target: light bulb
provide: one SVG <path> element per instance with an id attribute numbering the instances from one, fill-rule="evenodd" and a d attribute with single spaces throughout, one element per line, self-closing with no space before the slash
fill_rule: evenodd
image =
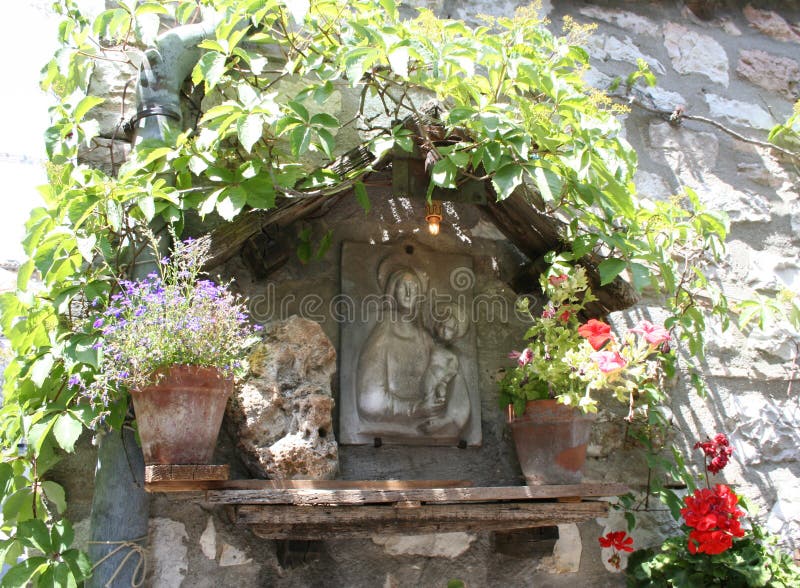
<path id="1" fill-rule="evenodd" d="M 431 235 L 435 236 L 439 234 L 440 226 L 439 222 L 437 221 L 433 221 L 428 223 L 428 228 Z"/>

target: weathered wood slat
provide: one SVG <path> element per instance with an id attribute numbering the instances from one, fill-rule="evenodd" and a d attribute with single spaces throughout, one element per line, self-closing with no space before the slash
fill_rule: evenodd
<path id="1" fill-rule="evenodd" d="M 347 529 L 368 529 L 374 532 L 394 529 L 398 532 L 406 532 L 411 529 L 426 529 L 428 533 L 432 527 L 444 525 L 463 528 L 468 525 L 481 530 L 501 528 L 505 529 L 555 525 L 591 519 L 607 515 L 609 505 L 604 502 L 582 502 L 578 503 L 452 504 L 423 505 L 415 509 L 399 508 L 385 505 L 363 506 L 302 507 L 283 505 L 264 506 L 254 505 L 240 506 L 237 510 L 237 523 L 267 525 L 288 532 L 289 528 L 302 532 L 306 526 L 314 526 L 320 531 L 327 529 L 339 531 Z"/>
<path id="2" fill-rule="evenodd" d="M 162 481 L 146 484 L 146 491 L 151 492 L 191 492 L 211 490 L 230 490 L 234 491 L 249 490 L 266 491 L 270 490 L 311 489 L 341 490 L 345 489 L 368 490 L 394 490 L 399 491 L 424 488 L 459 488 L 471 486 L 472 482 L 464 480 L 373 480 L 367 481 L 345 480 L 270 480 L 249 479 L 243 480 L 208 481 Z"/>
<path id="3" fill-rule="evenodd" d="M 159 464 L 145 466 L 145 483 L 183 481 L 219 481 L 228 480 L 230 469 L 229 465 L 174 465 Z"/>
<path id="4" fill-rule="evenodd" d="M 621 484 L 578 484 L 555 486 L 471 487 L 443 488 L 374 489 L 361 486 L 356 489 L 332 489 L 326 488 L 304 489 L 289 488 L 285 489 L 237 490 L 208 490 L 207 501 L 213 504 L 268 504 L 313 505 L 352 505 L 416 501 L 428 503 L 491 502 L 497 501 L 558 499 L 568 497 L 594 497 L 618 495 L 627 492 L 627 487 Z"/>

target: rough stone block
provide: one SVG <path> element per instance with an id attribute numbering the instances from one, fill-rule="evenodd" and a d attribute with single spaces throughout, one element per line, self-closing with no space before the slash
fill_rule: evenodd
<path id="1" fill-rule="evenodd" d="M 229 421 L 241 452 L 242 458 L 254 476 L 278 479 L 329 479 L 334 477 L 338 469 L 338 447 L 334 437 L 331 416 L 334 404 L 331 392 L 331 380 L 336 370 L 336 351 L 318 323 L 296 316 L 277 322 L 267 328 L 263 342 L 256 346 L 250 357 L 250 374 L 236 391 L 228 410 Z"/>
<path id="2" fill-rule="evenodd" d="M 767 90 L 778 93 L 790 100 L 794 100 L 800 93 L 800 63 L 795 60 L 755 49 L 740 51 L 736 71 L 737 75 L 746 80 Z"/>
<path id="3" fill-rule="evenodd" d="M 729 69 L 728 58 L 724 48 L 715 39 L 674 23 L 669 23 L 664 26 L 664 45 L 672 62 L 673 67 L 679 74 L 691 74 L 696 73 L 704 75 L 710 79 L 727 87 L 729 82 Z"/>

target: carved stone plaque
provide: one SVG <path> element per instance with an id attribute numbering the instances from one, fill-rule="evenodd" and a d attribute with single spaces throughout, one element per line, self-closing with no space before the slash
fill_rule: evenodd
<path id="1" fill-rule="evenodd" d="M 377 245 L 346 242 L 343 246 L 341 271 L 342 291 L 336 310 L 341 323 L 340 406 L 340 442 L 346 444 L 373 444 L 377 438 L 383 443 L 430 445 L 479 445 L 481 441 L 480 398 L 477 382 L 475 331 L 472 321 L 474 275 L 470 256 L 439 253 L 412 242 L 389 245 Z"/>

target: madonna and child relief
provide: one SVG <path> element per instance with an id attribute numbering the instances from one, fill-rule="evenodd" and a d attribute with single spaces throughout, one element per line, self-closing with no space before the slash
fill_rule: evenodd
<path id="1" fill-rule="evenodd" d="M 437 253 L 413 244 L 383 245 L 344 243 L 342 252 L 341 365 L 340 442 L 347 444 L 373 444 L 377 438 L 386 443 L 443 445 L 458 444 L 479 445 L 481 440 L 479 392 L 477 386 L 475 335 L 471 324 L 472 290 L 474 279 L 471 260 L 468 256 Z"/>

